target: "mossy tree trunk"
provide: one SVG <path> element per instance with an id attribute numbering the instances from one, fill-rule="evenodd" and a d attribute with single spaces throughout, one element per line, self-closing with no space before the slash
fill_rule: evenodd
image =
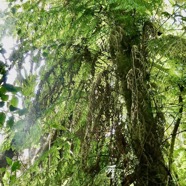
<path id="1" fill-rule="evenodd" d="M 128 183 L 134 182 L 136 186 L 153 185 L 166 185 L 169 174 L 169 172 L 165 164 L 162 152 L 161 146 L 162 134 L 163 126 L 159 126 L 159 121 L 163 122 L 163 116 L 161 111 L 159 111 L 159 114 L 153 112 L 151 96 L 147 87 L 149 87 L 148 60 L 148 55 L 146 49 L 146 41 L 148 36 L 144 28 L 143 33 L 144 37 L 138 38 L 138 36 L 134 37 L 126 36 L 122 30 L 122 27 L 116 27 L 111 36 L 110 43 L 110 47 L 112 58 L 114 62 L 117 66 L 117 73 L 119 78 L 122 83 L 122 88 L 126 105 L 128 117 L 128 127 L 130 135 L 130 144 L 137 159 L 136 167 L 134 173 L 129 177 L 124 177 L 123 185 L 131 185 Z M 155 34 L 153 33 L 149 33 L 148 29 L 148 34 Z M 153 28 L 147 28 L 150 29 L 153 31 Z M 115 37 L 115 40 L 112 38 Z"/>

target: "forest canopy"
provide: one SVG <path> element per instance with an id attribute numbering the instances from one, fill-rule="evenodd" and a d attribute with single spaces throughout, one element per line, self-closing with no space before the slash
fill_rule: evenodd
<path id="1" fill-rule="evenodd" d="M 5 56 L 6 50 L 0 45 L 0 53 L 2 60 L 0 64 L 0 124 L 4 139 L 0 147 L 0 183 L 4 185 L 23 186 L 27 185 L 70 186 L 168 186 L 185 185 L 186 181 L 186 125 L 185 121 L 186 49 L 185 25 L 186 5 L 184 1 L 142 0 L 78 0 L 8 0 L 9 5 L 6 11 L 0 12 L 5 24 L 0 24 L 1 39 L 9 34 L 17 41 L 9 57 Z M 7 79 L 10 75 L 13 68 L 16 72 L 16 79 L 12 83 L 7 83 Z"/>

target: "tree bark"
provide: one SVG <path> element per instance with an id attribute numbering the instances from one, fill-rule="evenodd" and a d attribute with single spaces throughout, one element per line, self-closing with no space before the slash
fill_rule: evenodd
<path id="1" fill-rule="evenodd" d="M 146 50 L 144 53 L 145 47 L 140 47 L 141 44 L 135 41 L 139 41 L 141 39 L 133 40 L 128 35 L 128 39 L 124 34 L 121 38 L 116 38 L 117 44 L 113 44 L 113 39 L 110 45 L 111 49 L 111 53 L 113 60 L 117 65 L 117 72 L 123 86 L 124 99 L 125 99 L 128 116 L 130 122 L 129 124 L 131 140 L 131 147 L 136 157 L 138 162 L 135 169 L 135 172 L 132 179 L 136 186 L 156 186 L 160 185 L 163 186 L 167 184 L 168 172 L 166 168 L 162 152 L 160 145 L 159 134 L 157 119 L 153 115 L 151 102 L 151 98 L 149 94 L 149 90 L 147 88 L 148 81 L 147 78 L 147 70 L 148 66 L 147 61 Z M 127 41 L 127 46 L 123 43 Z M 128 181 L 129 185 L 132 181 Z M 127 185 L 127 181 L 126 183 L 123 185 Z"/>

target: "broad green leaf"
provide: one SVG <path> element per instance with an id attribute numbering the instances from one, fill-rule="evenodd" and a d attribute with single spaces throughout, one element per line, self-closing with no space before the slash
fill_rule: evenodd
<path id="1" fill-rule="evenodd" d="M 43 57 L 47 57 L 48 56 L 48 52 L 43 52 L 42 56 L 43 54 Z"/>
<path id="2" fill-rule="evenodd" d="M 9 109 L 12 113 L 13 112 L 17 110 L 18 110 L 18 108 L 11 105 L 10 104 Z"/>
<path id="3" fill-rule="evenodd" d="M 14 161 L 11 167 L 11 171 L 13 172 L 17 170 L 19 170 L 19 169 L 21 165 L 19 161 L 15 161 L 15 163 Z"/>
<path id="4" fill-rule="evenodd" d="M 3 87 L 9 92 L 16 93 L 20 91 L 22 89 L 19 87 L 17 87 L 10 84 L 5 84 L 1 86 Z"/>
<path id="5" fill-rule="evenodd" d="M 11 159 L 8 157 L 6 157 L 6 162 L 7 160 L 8 165 L 12 165 L 13 162 L 12 159 Z"/>
<path id="6" fill-rule="evenodd" d="M 4 89 L 3 85 L 0 89 L 0 96 L 6 93 L 7 91 L 5 87 Z"/>
<path id="7" fill-rule="evenodd" d="M 11 99 L 10 104 L 11 105 L 15 107 L 17 107 L 19 102 L 19 99 L 15 96 Z"/>
<path id="8" fill-rule="evenodd" d="M 8 101 L 9 96 L 4 94 L 3 93 L 0 97 L 1 97 L 2 101 Z"/>

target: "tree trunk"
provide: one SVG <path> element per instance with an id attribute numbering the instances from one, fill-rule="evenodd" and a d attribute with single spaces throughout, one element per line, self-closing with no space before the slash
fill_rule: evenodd
<path id="1" fill-rule="evenodd" d="M 151 98 L 149 94 L 149 90 L 147 88 L 147 84 L 149 83 L 147 79 L 147 72 L 148 68 L 146 52 L 143 46 L 141 47 L 142 44 L 137 43 L 138 39 L 132 40 L 128 35 L 128 39 L 124 34 L 121 39 L 115 35 L 115 41 L 117 41 L 117 44 L 113 43 L 113 38 L 110 44 L 110 48 L 113 61 L 117 64 L 117 69 L 118 75 L 122 83 L 123 90 L 129 121 L 129 131 L 131 140 L 130 143 L 138 162 L 135 169 L 135 172 L 132 179 L 133 179 L 136 186 L 154 186 L 159 185 L 163 186 L 166 185 L 169 172 L 166 168 L 161 149 L 160 144 L 161 139 L 159 131 L 157 120 L 153 115 L 151 102 Z M 122 185 L 131 185 L 126 183 Z M 115 33 L 118 32 L 116 27 Z M 131 182 L 127 181 L 129 183 Z"/>

